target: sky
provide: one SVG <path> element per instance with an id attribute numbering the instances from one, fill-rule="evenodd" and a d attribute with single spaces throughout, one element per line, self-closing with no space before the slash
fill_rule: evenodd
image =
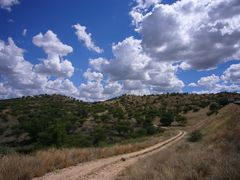
<path id="1" fill-rule="evenodd" d="M 85 101 L 100 101 L 126 94 L 142 95 L 147 94 L 160 94 L 169 92 L 208 93 L 215 93 L 224 91 L 233 92 L 240 92 L 240 0 L 121 0 L 105 0 L 101 1 L 93 0 L 44 0 L 38 1 L 16 0 L 0 0 L 0 99 L 42 94 L 60 94 L 73 97 Z"/>

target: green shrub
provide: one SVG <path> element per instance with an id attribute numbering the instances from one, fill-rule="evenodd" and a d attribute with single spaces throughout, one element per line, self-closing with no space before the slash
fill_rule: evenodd
<path id="1" fill-rule="evenodd" d="M 207 112 L 208 117 L 209 116 L 215 113 L 216 115 L 218 112 L 218 110 L 222 107 L 220 106 L 219 105 L 219 104 L 215 102 L 214 102 L 210 104 L 209 108 L 209 112 Z"/>
<path id="2" fill-rule="evenodd" d="M 174 117 L 172 113 L 168 112 L 164 112 L 161 116 L 160 121 L 161 122 L 163 126 L 170 126 L 172 123 L 174 119 Z"/>
<path id="3" fill-rule="evenodd" d="M 210 104 L 209 109 L 211 111 L 215 111 L 219 109 L 219 107 L 218 103 L 214 102 Z"/>
<path id="4" fill-rule="evenodd" d="M 3 155 L 13 154 L 16 153 L 14 149 L 6 146 L 0 146 L 0 156 Z"/>
<path id="5" fill-rule="evenodd" d="M 219 98 L 217 102 L 218 102 L 219 105 L 224 106 L 228 104 L 229 102 L 227 97 L 222 97 L 220 98 Z"/>

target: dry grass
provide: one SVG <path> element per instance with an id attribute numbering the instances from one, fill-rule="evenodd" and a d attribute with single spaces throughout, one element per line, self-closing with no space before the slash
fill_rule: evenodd
<path id="1" fill-rule="evenodd" d="M 221 111 L 210 124 L 202 129 L 204 136 L 203 141 L 196 143 L 180 142 L 180 145 L 173 147 L 169 150 L 156 154 L 149 158 L 141 161 L 137 164 L 130 168 L 117 179 L 138 180 L 147 180 L 151 179 L 156 180 L 200 180 L 204 179 L 215 180 L 236 180 L 240 179 L 240 122 L 240 107 L 234 105 L 230 105 L 221 110 Z"/>
<path id="2" fill-rule="evenodd" d="M 29 179 L 43 175 L 48 172 L 78 164 L 79 163 L 88 161 L 100 158 L 113 156 L 115 155 L 133 152 L 148 147 L 157 143 L 161 140 L 168 138 L 173 133 L 167 133 L 163 136 L 156 136 L 149 138 L 145 139 L 145 141 L 129 144 L 118 144 L 110 147 L 98 148 L 90 148 L 54 149 L 50 149 L 42 151 L 39 151 L 33 154 L 29 155 L 15 154 L 11 155 L 7 155 L 1 158 L 0 159 L 0 180 L 25 180 Z"/>
<path id="3" fill-rule="evenodd" d="M 221 149 L 216 150 L 215 147 L 208 147 L 202 146 L 188 147 L 188 146 L 184 148 L 178 147 L 185 151 L 165 152 L 164 157 L 163 155 L 159 156 L 156 155 L 135 165 L 136 166 L 132 167 L 121 177 L 118 179 L 131 180 L 170 180 L 194 180 L 209 179 L 216 180 L 220 179 L 225 180 L 232 179 L 236 179 L 236 180 L 240 178 L 240 154 L 234 150 L 232 150 L 227 153 L 222 153 Z"/>
<path id="4" fill-rule="evenodd" d="M 207 115 L 208 110 L 209 112 L 209 107 L 208 107 L 201 109 L 197 112 L 193 112 L 191 111 L 184 115 L 187 118 L 188 122 L 188 126 L 193 126 L 200 122 L 201 121 L 207 118 L 210 118 Z"/>

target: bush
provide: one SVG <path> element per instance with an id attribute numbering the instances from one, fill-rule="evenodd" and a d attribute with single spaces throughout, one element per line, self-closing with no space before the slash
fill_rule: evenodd
<path id="1" fill-rule="evenodd" d="M 14 149 L 6 146 L 0 146 L 0 158 L 1 156 L 1 155 L 5 155 L 12 154 L 16 153 Z"/>
<path id="2" fill-rule="evenodd" d="M 209 109 L 211 111 L 207 112 L 208 117 L 209 116 L 215 113 L 216 115 L 218 112 L 218 111 L 220 108 L 219 104 L 215 102 L 214 102 L 210 104 Z"/>
<path id="3" fill-rule="evenodd" d="M 219 105 L 224 106 L 228 104 L 229 102 L 227 97 L 222 97 L 220 98 L 219 98 L 217 102 L 218 102 Z"/>
<path id="4" fill-rule="evenodd" d="M 202 138 L 202 133 L 198 130 L 194 131 L 190 134 L 190 135 L 188 139 L 189 142 L 196 142 L 201 140 Z"/>
<path id="5" fill-rule="evenodd" d="M 163 126 L 170 126 L 172 123 L 174 119 L 174 117 L 172 113 L 168 112 L 164 112 L 161 116 L 160 122 L 161 122 Z"/>
<path id="6" fill-rule="evenodd" d="M 218 103 L 214 102 L 215 103 L 211 103 L 209 107 L 209 110 L 212 111 L 216 111 L 220 108 L 219 107 Z"/>

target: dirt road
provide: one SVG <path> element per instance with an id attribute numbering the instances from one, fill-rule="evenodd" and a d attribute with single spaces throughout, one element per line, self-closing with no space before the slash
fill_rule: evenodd
<path id="1" fill-rule="evenodd" d="M 130 166 L 135 163 L 141 158 L 145 158 L 150 155 L 159 151 L 166 148 L 172 144 L 178 141 L 185 136 L 186 132 L 184 131 L 179 131 L 179 133 L 175 136 L 169 139 L 147 148 L 133 153 L 131 153 L 120 155 L 115 156 L 107 158 L 100 159 L 88 162 L 79 164 L 78 165 L 63 169 L 53 172 L 49 173 L 44 176 L 39 178 L 35 178 L 35 180 L 67 180 L 65 179 L 72 180 L 109 180 L 114 179 L 117 175 Z"/>

